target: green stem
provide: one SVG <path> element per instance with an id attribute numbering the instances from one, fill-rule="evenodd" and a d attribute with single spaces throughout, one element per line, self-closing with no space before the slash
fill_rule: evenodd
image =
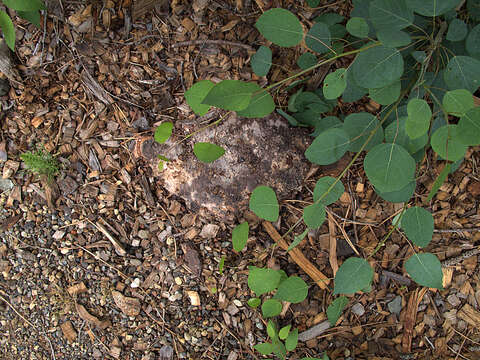
<path id="1" fill-rule="evenodd" d="M 402 216 L 406 209 L 406 202 L 403 207 L 402 211 L 393 225 L 392 229 L 390 229 L 390 230 L 379 243 L 374 250 L 367 258 L 367 260 L 374 256 L 380 249 L 385 243 L 389 238 L 395 229 L 397 229 L 398 223 L 399 223 Z"/>

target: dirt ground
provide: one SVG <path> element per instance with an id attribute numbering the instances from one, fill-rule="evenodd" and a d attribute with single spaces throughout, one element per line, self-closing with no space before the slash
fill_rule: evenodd
<path id="1" fill-rule="evenodd" d="M 138 144 L 153 138 L 154 128 L 164 120 L 173 121 L 175 134 L 187 135 L 201 126 L 182 95 L 197 79 L 244 79 L 266 83 L 252 74 L 248 60 L 258 46 L 266 43 L 252 25 L 261 13 L 271 7 L 290 7 L 306 25 L 321 12 L 336 11 L 348 16 L 349 4 L 337 1 L 314 10 L 293 1 L 209 0 L 159 2 L 148 8 L 149 1 L 110 0 L 86 2 L 65 0 L 49 2 L 41 30 L 17 17 L 17 46 L 13 59 L 18 77 L 1 97 L 0 184 L 0 359 L 262 359 L 252 346 L 267 339 L 266 325 L 258 310 L 248 308 L 247 266 L 252 265 L 280 268 L 311 283 L 308 298 L 300 304 L 286 305 L 279 320 L 281 324 L 291 323 L 302 332 L 325 322 L 327 305 L 332 301 L 332 289 L 321 289 L 281 250 L 256 216 L 248 212 L 235 215 L 238 222 L 246 218 L 252 225 L 247 249 L 239 254 L 233 252 L 230 237 L 234 224 L 188 208 L 180 197 L 166 192 L 161 176 Z M 427 249 L 442 259 L 445 291 L 420 288 L 405 274 L 403 263 L 414 251 L 399 231 L 370 259 L 375 272 L 372 292 L 354 294 L 337 324 L 300 343 L 289 359 L 326 354 L 332 359 L 480 359 L 480 277 L 478 261 L 480 234 L 480 191 L 479 148 L 471 149 L 456 173 L 450 175 L 433 202 L 425 203 L 425 196 L 442 167 L 430 154 L 422 165 L 414 202 L 431 210 L 435 219 L 435 236 Z M 392 218 L 402 207 L 385 202 L 376 196 L 358 162 L 343 179 L 346 191 L 340 200 L 328 208 L 330 220 L 298 246 L 316 268 L 332 279 L 334 268 L 354 252 L 344 239 L 349 238 L 362 255 L 370 254 L 390 228 Z M 281 219 L 274 226 L 282 234 L 301 217 L 301 202 L 311 199 L 310 190 L 321 175 L 338 174 L 345 162 L 341 161 L 331 168 L 313 168 L 299 193 L 282 201 Z M 62 163 L 60 173 L 52 184 L 26 170 L 18 155 L 42 146 Z M 273 82 L 299 70 L 294 62 L 301 49 L 274 49 L 274 59 L 279 59 L 268 80 Z M 364 99 L 355 104 L 338 104 L 344 115 L 359 107 L 375 113 L 376 106 Z M 280 94 L 276 102 L 284 103 L 287 96 Z"/>

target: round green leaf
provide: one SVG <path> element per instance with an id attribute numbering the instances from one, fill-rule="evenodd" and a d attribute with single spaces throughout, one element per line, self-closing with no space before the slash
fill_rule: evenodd
<path id="1" fill-rule="evenodd" d="M 306 35 L 305 39 L 305 43 L 308 48 L 318 53 L 324 53 L 329 51 L 331 46 L 331 35 L 328 27 L 329 26 L 325 24 L 320 22 L 319 23 L 315 23 Z"/>
<path id="2" fill-rule="evenodd" d="M 391 192 L 399 190 L 403 188 L 414 180 L 415 166 L 415 161 L 408 152 L 401 146 L 391 143 L 385 143 L 376 146 L 368 152 L 364 160 L 364 169 L 368 178 L 374 186 L 383 192 Z"/>
<path id="3" fill-rule="evenodd" d="M 421 15 L 428 16 L 434 16 L 432 17 L 438 16 L 444 14 L 450 10 L 455 8 L 459 4 L 461 0 L 423 0 L 419 1 L 417 0 L 406 0 L 406 3 L 409 8 L 413 10 L 417 13 Z"/>
<path id="4" fill-rule="evenodd" d="M 3 33 L 4 38 L 6 43 L 11 50 L 14 51 L 15 39 L 15 29 L 12 21 L 10 17 L 7 13 L 2 10 L 0 10 L 0 27 Z"/>
<path id="5" fill-rule="evenodd" d="M 302 41 L 303 35 L 303 29 L 300 22 L 296 16 L 288 10 L 280 8 L 274 8 L 264 12 L 259 18 L 256 23 L 255 26 L 264 37 L 275 44 L 284 47 L 289 47 L 297 45 Z"/>
<path id="6" fill-rule="evenodd" d="M 354 152 L 358 152 L 366 141 L 372 131 L 376 130 L 374 135 L 364 149 L 367 150 L 382 142 L 384 138 L 383 130 L 375 116 L 369 113 L 363 112 L 348 115 L 344 121 L 343 129 L 349 136 L 351 140 L 348 150 Z"/>
<path id="7" fill-rule="evenodd" d="M 327 317 L 329 322 L 331 326 L 335 326 L 336 323 L 343 311 L 343 310 L 348 303 L 349 302 L 348 298 L 344 296 L 341 296 L 336 299 L 328 306 L 327 311 Z"/>
<path id="8" fill-rule="evenodd" d="M 335 99 L 341 96 L 346 87 L 346 68 L 341 68 L 327 75 L 324 81 L 323 88 L 323 94 L 326 99 Z"/>
<path id="9" fill-rule="evenodd" d="M 253 308 L 257 308 L 261 303 L 261 300 L 258 298 L 250 298 L 247 302 L 248 305 Z"/>
<path id="10" fill-rule="evenodd" d="M 462 41 L 467 36 L 468 30 L 467 26 L 464 21 L 456 18 L 450 22 L 446 36 L 446 39 L 453 42 L 458 41 Z"/>
<path id="11" fill-rule="evenodd" d="M 375 192 L 383 199 L 390 202 L 395 203 L 401 203 L 409 201 L 412 197 L 414 193 L 416 187 L 416 183 L 414 180 L 403 188 L 399 190 L 392 192 L 381 192 L 375 188 Z"/>
<path id="12" fill-rule="evenodd" d="M 426 55 L 427 56 L 425 51 L 413 51 L 411 54 L 414 59 L 419 63 L 423 63 L 426 59 Z"/>
<path id="13" fill-rule="evenodd" d="M 248 279 L 247 282 L 250 289 L 258 296 L 268 292 L 272 291 L 277 288 L 281 278 L 281 274 L 277 271 L 272 269 L 266 268 L 261 268 L 250 266 L 249 269 Z"/>
<path id="14" fill-rule="evenodd" d="M 369 9 L 370 19 L 377 30 L 383 29 L 400 30 L 409 26 L 413 23 L 414 15 L 412 9 L 407 7 L 405 0 L 375 0 L 370 3 Z"/>
<path id="15" fill-rule="evenodd" d="M 269 343 L 262 343 L 254 345 L 254 349 L 256 350 L 263 355 L 268 355 L 272 353 L 274 349 L 274 348 L 273 344 Z"/>
<path id="16" fill-rule="evenodd" d="M 407 134 L 411 139 L 415 139 L 420 137 L 426 134 L 430 126 L 430 121 L 432 116 L 432 112 L 429 105 L 425 100 L 421 99 L 413 99 L 408 102 L 407 109 L 408 116 L 406 121 L 405 128 Z"/>
<path id="17" fill-rule="evenodd" d="M 348 148 L 350 143 L 350 139 L 347 133 L 343 129 L 333 128 L 325 131 L 315 138 L 311 145 L 307 149 L 305 153 L 306 158 L 313 163 L 320 165 L 329 165 L 339 160 L 344 155 Z"/>
<path id="18" fill-rule="evenodd" d="M 208 80 L 201 80 L 195 84 L 186 91 L 184 95 L 188 105 L 191 107 L 195 114 L 202 116 L 206 114 L 210 108 L 210 105 L 201 104 L 209 92 L 215 85 L 212 81 Z"/>
<path id="19" fill-rule="evenodd" d="M 340 180 L 335 183 L 336 179 L 332 177 L 328 176 L 324 176 L 318 180 L 315 186 L 313 194 L 313 198 L 314 202 L 320 202 L 325 205 L 329 205 L 337 201 L 341 196 L 345 190 L 344 186 Z M 334 182 L 335 184 L 328 194 L 324 195 L 332 185 Z"/>
<path id="20" fill-rule="evenodd" d="M 287 338 L 291 328 L 291 326 L 290 324 L 281 328 L 279 332 L 279 338 L 283 340 L 285 340 Z"/>
<path id="21" fill-rule="evenodd" d="M 329 26 L 343 22 L 344 18 L 344 16 L 334 12 L 328 12 L 330 13 L 325 13 L 318 16 L 313 20 L 316 22 L 322 22 L 328 25 Z"/>
<path id="22" fill-rule="evenodd" d="M 38 0 L 2 0 L 3 3 L 9 8 L 19 11 L 31 11 L 46 10 L 46 8 L 42 1 Z"/>
<path id="23" fill-rule="evenodd" d="M 380 42 L 385 46 L 395 48 L 393 47 L 398 47 L 405 46 L 411 43 L 411 38 L 409 34 L 403 31 L 399 30 L 385 28 L 381 30 L 377 31 L 377 37 Z"/>
<path id="24" fill-rule="evenodd" d="M 250 103 L 252 96 L 259 88 L 258 84 L 245 82 L 238 80 L 224 80 L 213 86 L 201 103 L 204 104 L 214 106 L 222 109 L 229 110 L 238 111 L 246 109 Z"/>
<path id="25" fill-rule="evenodd" d="M 477 24 L 470 32 L 467 37 L 465 45 L 467 51 L 470 55 L 478 58 L 480 55 L 480 24 Z"/>
<path id="26" fill-rule="evenodd" d="M 315 65 L 318 61 L 317 57 L 313 54 L 309 52 L 307 52 L 303 54 L 297 59 L 297 65 L 303 70 L 307 69 Z"/>
<path id="27" fill-rule="evenodd" d="M 219 158 L 224 155 L 225 151 L 222 147 L 211 143 L 205 142 L 194 143 L 194 147 L 193 149 L 194 153 L 198 160 L 207 163 L 211 163 Z"/>
<path id="28" fill-rule="evenodd" d="M 480 144 L 480 107 L 476 107 L 469 110 L 461 117 L 459 122 L 457 126 L 457 135 L 459 140 L 463 143 L 467 145 L 472 145 L 472 146 Z"/>
<path id="29" fill-rule="evenodd" d="M 248 239 L 249 229 L 249 225 L 246 221 L 236 226 L 232 232 L 232 241 L 234 250 L 238 252 L 242 251 L 246 244 Z"/>
<path id="30" fill-rule="evenodd" d="M 280 314 L 282 310 L 282 306 L 281 302 L 275 299 L 267 299 L 261 306 L 263 318 L 267 318 L 276 316 Z"/>
<path id="31" fill-rule="evenodd" d="M 40 28 L 40 13 L 37 9 L 36 11 L 17 11 L 17 14 L 22 18 L 28 21 L 33 24 L 38 28 Z"/>
<path id="32" fill-rule="evenodd" d="M 365 19 L 360 17 L 353 17 L 348 20 L 348 21 L 346 25 L 346 29 L 350 34 L 359 38 L 364 38 L 368 37 L 369 31 L 369 26 Z"/>
<path id="33" fill-rule="evenodd" d="M 373 269 L 366 260 L 361 258 L 351 257 L 346 260 L 340 267 L 337 272 L 334 281 L 334 290 L 333 295 L 342 294 L 352 294 L 370 286 L 373 279 Z"/>
<path id="34" fill-rule="evenodd" d="M 405 263 L 405 269 L 412 279 L 420 285 L 432 288 L 443 289 L 443 275 L 440 262 L 436 256 L 430 253 L 424 253 L 420 254 L 413 254 Z M 403 224 L 403 218 L 402 220 L 402 226 Z"/>
<path id="35" fill-rule="evenodd" d="M 477 0 L 467 0 L 467 5 L 468 15 L 474 19 L 478 21 L 480 21 L 480 2 Z"/>
<path id="36" fill-rule="evenodd" d="M 355 80 L 353 76 L 353 72 L 351 71 L 347 71 L 347 86 L 342 96 L 342 100 L 345 102 L 352 102 L 356 101 L 360 99 L 366 94 L 367 94 L 369 90 L 358 85 Z"/>
<path id="37" fill-rule="evenodd" d="M 154 139 L 157 143 L 162 144 L 167 141 L 170 136 L 171 136 L 173 128 L 173 123 L 171 122 L 162 122 L 156 129 L 154 135 Z"/>
<path id="38" fill-rule="evenodd" d="M 407 134 L 405 129 L 407 117 L 402 117 L 397 120 L 395 120 L 385 128 L 385 141 L 388 143 L 394 143 L 403 147 L 412 155 L 423 149 L 428 142 L 428 134 L 426 133 L 420 137 L 415 139 L 411 139 Z"/>
<path id="39" fill-rule="evenodd" d="M 473 93 L 477 90 L 480 85 L 480 71 L 477 70 L 480 68 L 480 61 L 474 58 L 466 56 L 455 56 L 450 59 L 444 72 L 444 79 L 447 85 L 450 90 L 461 89 L 465 89 Z"/>
<path id="40" fill-rule="evenodd" d="M 259 89 L 254 93 L 248 106 L 245 110 L 237 111 L 237 115 L 240 117 L 251 118 L 260 118 L 270 114 L 275 110 L 275 104 L 273 99 L 269 92 L 262 89 L 255 84 Z"/>
<path id="41" fill-rule="evenodd" d="M 274 190 L 267 186 L 262 185 L 255 188 L 251 195 L 249 205 L 250 210 L 254 212 L 257 216 L 265 220 L 273 222 L 277 220 L 279 215 L 279 206 L 277 198 Z"/>
<path id="42" fill-rule="evenodd" d="M 402 56 L 397 49 L 387 47 L 382 45 L 380 46 L 372 47 L 358 54 L 351 68 L 355 82 L 368 89 L 377 88 L 381 88 L 388 85 L 397 80 L 402 76 L 404 69 L 404 64 Z"/>
<path id="43" fill-rule="evenodd" d="M 401 90 L 401 82 L 398 80 L 389 85 L 382 88 L 372 89 L 369 90 L 369 95 L 373 100 L 382 105 L 389 105 L 395 102 L 399 98 Z"/>
<path id="44" fill-rule="evenodd" d="M 261 77 L 267 75 L 269 71 L 272 64 L 272 51 L 267 47 L 262 45 L 257 51 L 251 58 L 250 63 L 251 61 L 251 67 L 255 74 Z"/>
<path id="45" fill-rule="evenodd" d="M 461 142 L 458 135 L 458 129 L 457 125 L 444 125 L 436 130 L 433 134 L 431 140 L 431 145 L 434 151 L 438 154 L 443 158 L 454 162 L 464 157 L 468 146 Z"/>
<path id="46" fill-rule="evenodd" d="M 299 303 L 303 301 L 307 297 L 308 291 L 308 285 L 300 277 L 292 276 L 281 282 L 276 293 L 274 297 L 278 299 L 292 303 Z"/>
<path id="47" fill-rule="evenodd" d="M 434 227 L 434 221 L 433 217 L 431 213 L 425 209 L 421 207 L 412 207 L 407 209 L 404 213 L 402 217 L 402 221 L 401 226 L 409 240 L 419 247 L 425 247 L 429 244 L 432 239 Z"/>
<path id="48" fill-rule="evenodd" d="M 315 123 L 315 129 L 311 136 L 316 137 L 322 133 L 322 132 L 335 127 L 340 128 L 344 125 L 343 124 L 337 117 L 333 116 L 328 116 L 321 119 Z"/>
<path id="49" fill-rule="evenodd" d="M 474 102 L 473 95 L 468 91 L 464 89 L 456 89 L 458 90 L 447 91 L 443 98 L 443 104 L 445 111 L 455 116 L 459 117 L 466 113 L 466 112 L 474 107 Z"/>
<path id="50" fill-rule="evenodd" d="M 298 341 L 298 329 L 296 328 L 289 334 L 285 342 L 285 346 L 287 351 L 292 351 L 297 347 Z"/>
<path id="51" fill-rule="evenodd" d="M 305 207 L 303 211 L 303 219 L 306 225 L 311 229 L 316 229 L 320 227 L 325 221 L 326 215 L 325 205 L 321 203 L 315 203 Z"/>

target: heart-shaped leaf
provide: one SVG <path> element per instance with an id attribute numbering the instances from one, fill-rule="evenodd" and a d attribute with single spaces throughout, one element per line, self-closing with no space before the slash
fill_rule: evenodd
<path id="1" fill-rule="evenodd" d="M 264 12 L 259 18 L 256 23 L 255 26 L 262 35 L 270 41 L 277 45 L 284 47 L 289 47 L 297 45 L 300 43 L 303 37 L 303 29 L 301 23 L 295 15 L 286 9 L 278 8 L 274 8 Z"/>
<path id="2" fill-rule="evenodd" d="M 402 217 L 402 224 L 401 226 L 410 241 L 411 241 L 416 245 L 420 247 L 425 247 L 429 244 L 432 239 L 434 227 L 434 220 L 432 214 L 425 209 L 421 207 L 411 207 L 405 211 Z"/>
<path id="3" fill-rule="evenodd" d="M 308 291 L 308 285 L 300 277 L 292 276 L 281 282 L 276 293 L 274 297 L 278 299 L 292 303 L 298 303 L 303 301 L 307 297 Z"/>
<path id="4" fill-rule="evenodd" d="M 347 85 L 346 80 L 346 68 L 340 68 L 334 72 L 327 75 L 324 81 L 323 88 L 323 94 L 326 99 L 335 99 L 341 96 Z"/>
<path id="5" fill-rule="evenodd" d="M 443 289 L 443 276 L 441 264 L 437 257 L 430 253 L 424 253 L 420 254 L 413 254 L 405 263 L 405 269 L 415 282 L 423 286 L 431 288 Z"/>
<path id="6" fill-rule="evenodd" d="M 325 131 L 315 138 L 311 145 L 306 149 L 305 155 L 309 161 L 319 165 L 329 165 L 339 160 L 346 152 L 350 144 L 350 139 L 347 133 L 343 129 L 333 128 Z"/>
<path id="7" fill-rule="evenodd" d="M 201 80 L 193 85 L 186 91 L 184 95 L 188 105 L 191 107 L 195 114 L 202 116 L 206 114 L 210 108 L 210 105 L 201 104 L 209 92 L 215 85 L 212 81 L 208 80 Z"/>
<path id="8" fill-rule="evenodd" d="M 281 273 L 275 270 L 267 268 L 261 268 L 250 266 L 249 269 L 248 279 L 247 282 L 250 289 L 258 296 L 267 293 L 276 289 L 280 281 L 281 277 Z"/>
<path id="9" fill-rule="evenodd" d="M 367 261 L 361 258 L 351 257 L 346 260 L 340 267 L 335 275 L 334 284 L 334 295 L 339 294 L 352 294 L 370 286 L 373 279 L 373 270 Z"/>
<path id="10" fill-rule="evenodd" d="M 303 211 L 303 219 L 305 223 L 308 227 L 312 229 L 316 229 L 320 227 L 325 221 L 326 215 L 325 205 L 321 203 L 315 203 L 305 207 Z"/>
<path id="11" fill-rule="evenodd" d="M 269 71 L 272 64 L 272 51 L 267 47 L 262 45 L 257 51 L 251 58 L 250 62 L 251 62 L 252 69 L 256 75 L 262 77 L 267 75 Z"/>
<path id="12" fill-rule="evenodd" d="M 193 149 L 194 153 L 198 160 L 207 163 L 211 163 L 219 158 L 224 155 L 225 151 L 222 147 L 211 143 L 205 142 L 194 143 L 194 147 Z"/>
<path id="13" fill-rule="evenodd" d="M 281 302 L 275 299 L 268 299 L 263 303 L 261 308 L 262 310 L 262 314 L 264 318 L 267 318 L 276 316 L 280 314 L 282 310 L 282 306 Z"/>
<path id="14" fill-rule="evenodd" d="M 156 129 L 154 135 L 154 139 L 157 143 L 162 144 L 167 141 L 170 137 L 172 133 L 173 127 L 173 123 L 171 122 L 162 122 Z"/>
<path id="15" fill-rule="evenodd" d="M 408 102 L 407 109 L 408 117 L 406 121 L 405 128 L 407 134 L 411 139 L 415 139 L 420 137 L 426 134 L 430 126 L 430 121 L 432 116 L 432 112 L 429 105 L 425 100 L 421 99 L 413 99 Z"/>

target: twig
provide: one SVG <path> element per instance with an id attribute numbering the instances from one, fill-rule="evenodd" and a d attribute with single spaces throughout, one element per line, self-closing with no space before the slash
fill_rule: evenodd
<path id="1" fill-rule="evenodd" d="M 480 231 L 480 227 L 471 227 L 473 228 L 468 228 L 450 229 L 434 229 L 434 232 L 439 233 L 454 233 L 469 232 L 473 232 Z"/>
<path id="2" fill-rule="evenodd" d="M 26 323 L 30 326 L 34 328 L 36 328 L 35 325 L 34 325 L 21 314 L 20 314 L 10 302 L 1 295 L 0 296 L 0 300 L 4 301 L 15 313 L 16 314 Z"/>
<path id="3" fill-rule="evenodd" d="M 248 50 L 255 50 L 249 45 L 243 44 L 241 43 L 223 40 L 193 40 L 189 41 L 185 41 L 176 43 L 171 46 L 174 48 L 186 46 L 195 45 L 209 44 L 224 45 L 240 47 L 244 48 Z"/>
<path id="4" fill-rule="evenodd" d="M 298 340 L 304 342 L 315 338 L 323 333 L 331 327 L 329 322 L 328 320 L 320 323 L 316 325 L 305 331 L 301 332 L 298 336 Z"/>
<path id="5" fill-rule="evenodd" d="M 348 223 L 360 225 L 371 226 L 377 227 L 380 225 L 372 222 L 361 222 L 353 220 L 347 219 L 337 214 L 331 210 L 327 207 L 326 206 L 326 211 L 330 214 Z"/>
<path id="6" fill-rule="evenodd" d="M 480 254 L 480 246 L 476 248 L 472 249 L 465 252 L 455 257 L 444 260 L 441 262 L 442 266 L 443 267 L 447 267 L 455 265 L 470 257 Z"/>
<path id="7" fill-rule="evenodd" d="M 360 254 L 350 239 L 348 235 L 345 231 L 343 227 L 341 227 L 338 223 L 333 217 L 329 217 L 329 219 L 331 218 L 332 220 L 340 230 L 341 231 L 344 238 L 349 245 L 356 254 L 358 256 L 360 256 Z"/>
<path id="8" fill-rule="evenodd" d="M 122 256 L 126 256 L 126 251 L 122 245 L 115 239 L 113 237 L 106 229 L 101 223 L 94 223 L 88 219 L 87 219 L 92 225 L 105 235 L 110 242 L 111 242 L 115 249 L 118 255 Z"/>

